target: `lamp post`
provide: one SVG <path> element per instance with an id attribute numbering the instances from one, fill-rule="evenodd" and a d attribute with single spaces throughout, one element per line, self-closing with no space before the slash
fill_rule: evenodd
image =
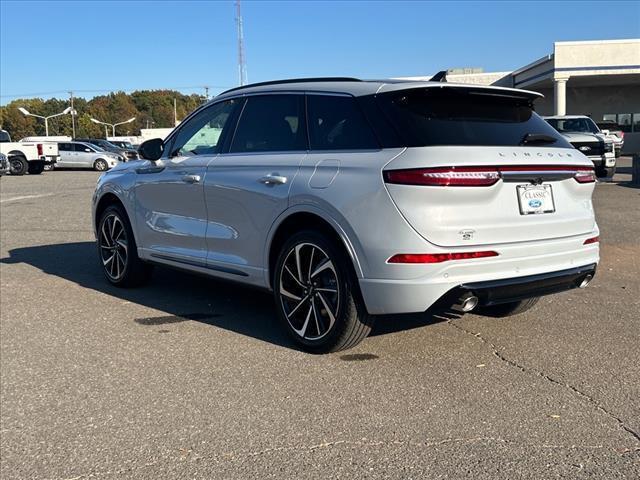
<path id="1" fill-rule="evenodd" d="M 33 114 L 28 111 L 23 107 L 19 107 L 18 110 L 26 116 L 31 116 L 39 118 L 44 119 L 45 123 L 45 132 L 46 136 L 49 136 L 48 121 L 50 119 L 58 116 L 65 115 L 72 112 L 72 107 L 67 107 L 63 112 L 56 114 L 48 116 L 44 116 Z"/>
<path id="2" fill-rule="evenodd" d="M 106 132 L 106 127 L 109 126 L 112 128 L 112 136 L 116 137 L 115 136 L 115 127 L 119 125 L 125 124 L 133 122 L 136 118 L 137 117 L 133 117 L 125 121 L 112 124 L 110 123 L 100 121 L 94 118 L 90 117 L 90 119 L 93 123 L 105 125 L 105 137 L 107 137 Z"/>

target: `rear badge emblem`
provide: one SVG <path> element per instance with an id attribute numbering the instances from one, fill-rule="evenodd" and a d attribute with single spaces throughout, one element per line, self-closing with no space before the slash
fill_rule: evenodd
<path id="1" fill-rule="evenodd" d="M 542 205 L 542 201 L 538 199 L 530 199 L 528 203 L 531 208 L 538 208 Z"/>
<path id="2" fill-rule="evenodd" d="M 469 229 L 465 230 L 462 230 L 458 233 L 462 236 L 462 240 L 465 241 L 472 240 L 475 233 L 475 230 Z"/>
<path id="3" fill-rule="evenodd" d="M 579 146 L 579 150 L 585 152 L 583 151 L 588 151 L 592 149 L 588 146 L 581 146 L 580 148 Z"/>

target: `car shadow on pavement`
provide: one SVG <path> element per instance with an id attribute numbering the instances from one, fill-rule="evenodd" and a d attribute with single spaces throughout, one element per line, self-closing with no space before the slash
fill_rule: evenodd
<path id="1" fill-rule="evenodd" d="M 142 287 L 127 289 L 114 287 L 104 277 L 97 260 L 95 242 L 76 242 L 17 248 L 9 251 L 9 257 L 0 259 L 3 264 L 28 264 L 46 273 L 123 300 L 165 312 L 167 315 L 131 319 L 142 327 L 156 327 L 188 321 L 196 321 L 231 331 L 284 347 L 296 349 L 277 319 L 271 293 L 247 286 L 162 267 L 155 268 L 151 281 Z M 437 309 L 437 313 L 385 316 L 377 320 L 372 336 L 389 334 L 399 331 L 416 328 L 454 318 L 459 318 L 459 314 L 443 309 Z"/>

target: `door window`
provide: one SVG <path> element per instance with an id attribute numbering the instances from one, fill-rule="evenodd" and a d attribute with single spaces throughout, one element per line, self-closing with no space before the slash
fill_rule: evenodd
<path id="1" fill-rule="evenodd" d="M 59 151 L 65 151 L 65 152 L 73 150 L 72 149 L 71 144 L 67 143 L 59 143 L 58 146 Z"/>
<path id="2" fill-rule="evenodd" d="M 307 99 L 310 145 L 311 150 L 337 150 L 378 149 L 379 145 L 371 129 L 353 97 L 342 96 L 308 95 Z"/>
<path id="3" fill-rule="evenodd" d="M 87 149 L 92 150 L 90 147 L 82 144 L 73 144 L 74 150 L 74 151 L 78 152 L 87 153 L 89 152 L 86 152 Z"/>
<path id="4" fill-rule="evenodd" d="M 238 102 L 237 100 L 229 100 L 227 101 L 218 103 L 211 106 L 198 113 L 185 124 L 177 133 L 172 149 L 171 156 L 188 156 L 212 154 L 218 153 L 223 135 L 230 123 L 229 120 L 234 109 Z"/>
<path id="5" fill-rule="evenodd" d="M 230 152 L 248 152 L 301 151 L 306 150 L 306 134 L 304 118 L 304 95 L 274 95 L 252 96 L 248 97 L 240 118 L 231 146 Z"/>

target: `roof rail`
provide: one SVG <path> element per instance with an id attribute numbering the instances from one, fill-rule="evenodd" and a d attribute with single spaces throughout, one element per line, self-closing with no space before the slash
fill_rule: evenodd
<path id="1" fill-rule="evenodd" d="M 256 83 L 235 87 L 218 94 L 221 95 L 238 90 L 253 87 L 273 85 L 295 83 L 320 82 L 361 82 L 361 79 L 350 77 L 319 77 L 315 78 L 303 78 L 279 80 L 269 81 Z"/>

